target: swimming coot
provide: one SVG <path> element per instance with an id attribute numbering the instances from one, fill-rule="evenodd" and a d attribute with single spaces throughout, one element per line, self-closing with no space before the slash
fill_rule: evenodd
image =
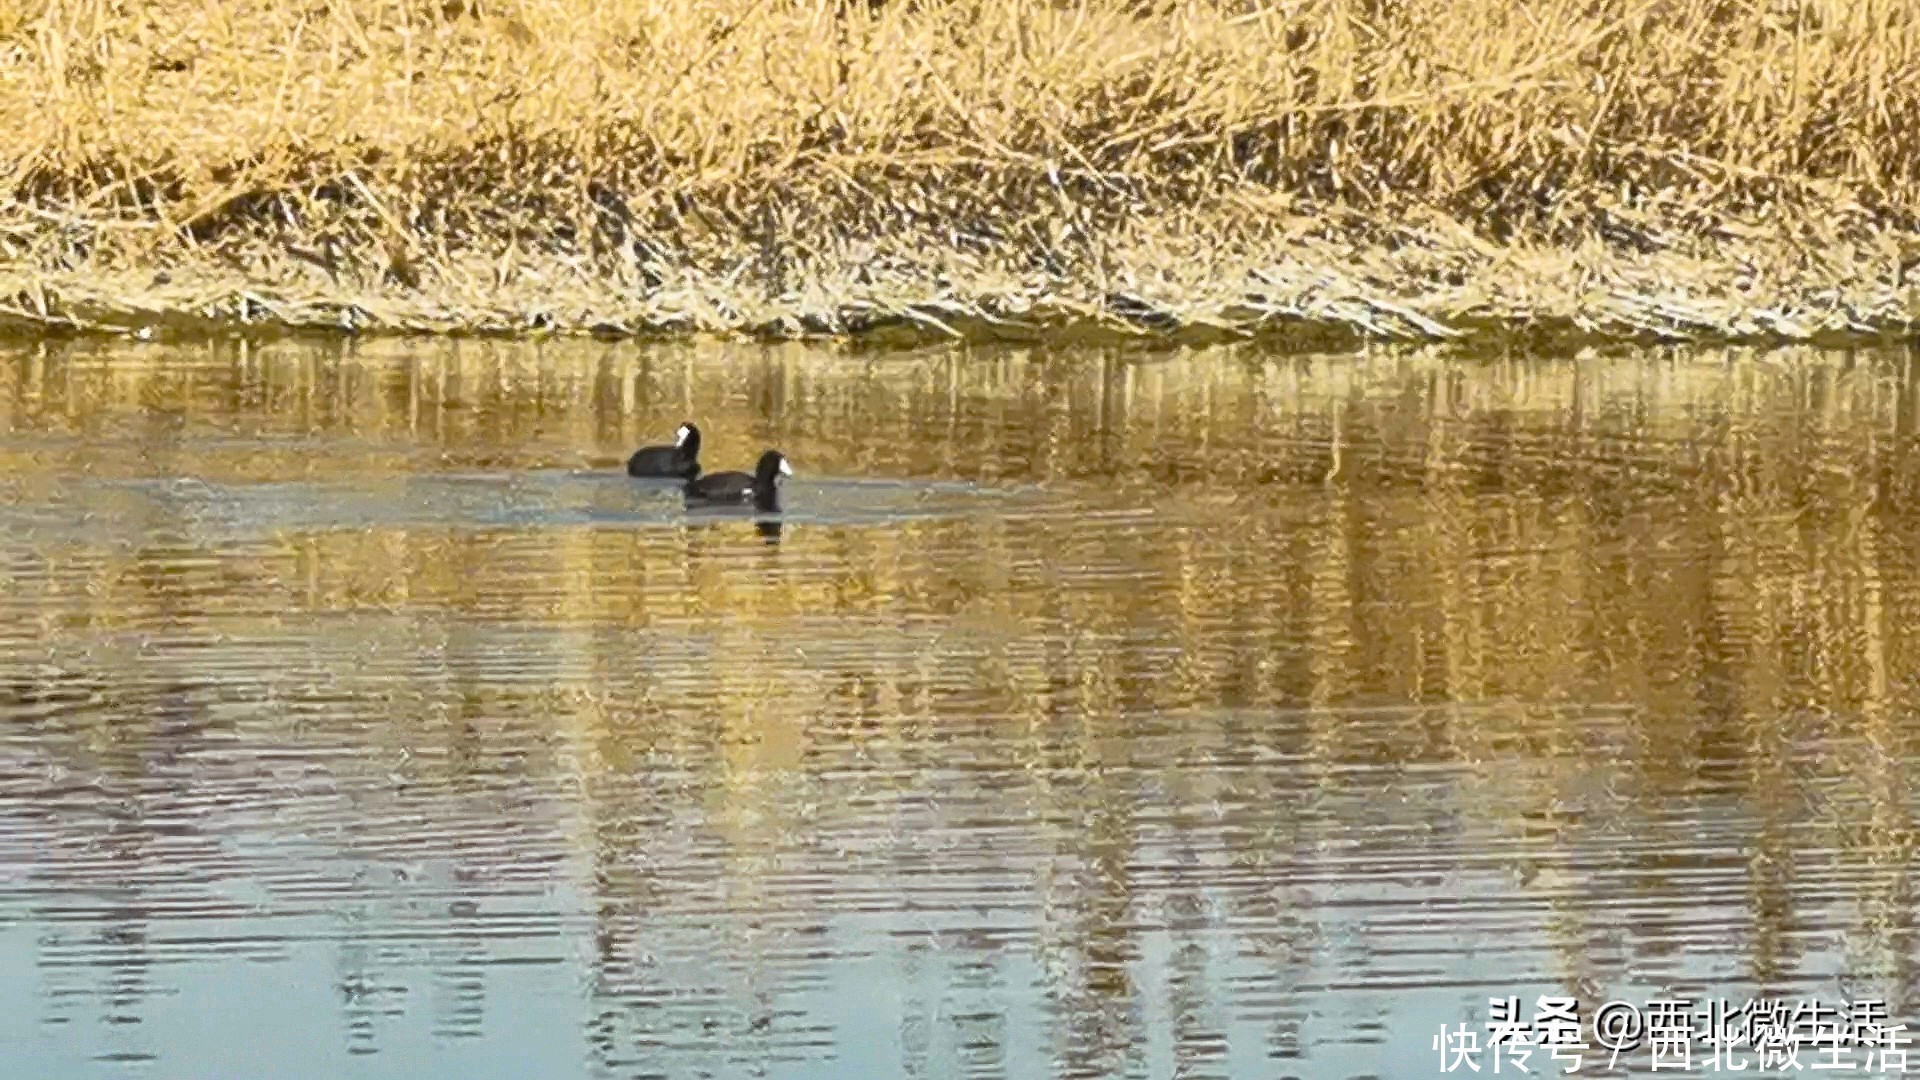
<path id="1" fill-rule="evenodd" d="M 629 476 L 641 478 L 661 478 L 692 479 L 698 476 L 701 468 L 698 462 L 701 434 L 695 425 L 689 422 L 681 424 L 676 433 L 676 443 L 672 446 L 652 446 L 639 449 L 628 459 L 627 470 Z"/>
<path id="2" fill-rule="evenodd" d="M 779 510 L 778 499 L 779 487 L 785 478 L 792 475 L 791 467 L 780 452 L 770 449 L 763 453 L 753 474 L 735 471 L 720 472 L 689 480 L 684 491 L 689 501 L 710 504 L 751 502 L 757 509 L 764 511 Z"/>

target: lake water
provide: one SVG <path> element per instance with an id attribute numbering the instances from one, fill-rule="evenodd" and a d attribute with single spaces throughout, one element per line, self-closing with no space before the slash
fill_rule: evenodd
<path id="1" fill-rule="evenodd" d="M 1891 1022 L 1915 1023 L 1914 768 L 1920 761 L 1920 382 L 1907 355 L 1664 353 L 1542 361 L 1451 359 L 1423 351 L 1287 358 L 1234 349 L 1166 354 L 941 351 L 868 355 L 799 347 L 383 342 L 341 346 L 23 346 L 0 353 L 0 1049 L 7 1077 L 823 1077 L 1406 1077 L 1447 1075 L 1442 1027 L 1485 1030 L 1498 998 L 1572 997 L 1585 1018 L 1610 1001 L 1884 1003 Z M 775 445 L 796 468 L 779 522 L 687 512 L 673 489 L 627 480 L 620 463 L 688 418 L 703 426 L 707 468 L 741 468 Z M 1651 1075 L 1651 1047 L 1587 1055 L 1582 1074 Z"/>

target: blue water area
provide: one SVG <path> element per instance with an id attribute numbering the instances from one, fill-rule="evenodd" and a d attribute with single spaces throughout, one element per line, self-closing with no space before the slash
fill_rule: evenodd
<path id="1" fill-rule="evenodd" d="M 766 514 L 752 508 L 689 503 L 674 482 L 631 479 L 615 473 L 572 469 L 373 477 L 351 482 L 268 481 L 235 483 L 186 478 L 67 480 L 39 500 L 17 500 L 0 507 L 0 531 L 49 541 L 114 543 L 138 536 L 115 525 L 175 530 L 182 536 L 210 543 L 259 538 L 278 533 L 417 528 L 472 529 L 643 529 L 741 521 L 776 521 L 786 525 L 854 526 L 978 515 L 1025 517 L 1063 512 L 1124 519 L 1152 513 L 1150 508 L 1117 512 L 1079 510 L 1031 488 L 996 488 L 961 482 L 820 478 L 790 479 L 783 487 L 780 511 Z"/>

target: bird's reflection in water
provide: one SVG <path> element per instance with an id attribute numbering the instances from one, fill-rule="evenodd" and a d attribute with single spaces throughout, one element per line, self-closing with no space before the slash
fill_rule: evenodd
<path id="1" fill-rule="evenodd" d="M 717 530 L 712 536 L 739 535 L 733 532 L 741 523 L 750 523 L 755 531 L 767 545 L 776 545 L 781 542 L 784 531 L 784 522 L 782 518 L 760 516 L 750 508 L 719 510 L 707 508 L 689 514 L 685 520 L 688 526 L 703 529 L 711 528 Z"/>

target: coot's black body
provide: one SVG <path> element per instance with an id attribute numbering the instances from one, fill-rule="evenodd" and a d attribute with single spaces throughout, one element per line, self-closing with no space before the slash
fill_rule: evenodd
<path id="1" fill-rule="evenodd" d="M 629 476 L 640 478 L 692 479 L 699 476 L 701 469 L 698 459 L 701 437 L 698 427 L 689 422 L 681 425 L 676 433 L 676 443 L 672 446 L 652 446 L 639 449 L 628 459 L 627 470 Z"/>
<path id="2" fill-rule="evenodd" d="M 689 502 L 703 504 L 751 504 L 758 510 L 771 512 L 779 509 L 778 496 L 781 482 L 793 472 L 781 453 L 775 450 L 767 450 L 761 457 L 753 474 L 735 471 L 713 473 L 687 481 L 685 492 Z"/>

